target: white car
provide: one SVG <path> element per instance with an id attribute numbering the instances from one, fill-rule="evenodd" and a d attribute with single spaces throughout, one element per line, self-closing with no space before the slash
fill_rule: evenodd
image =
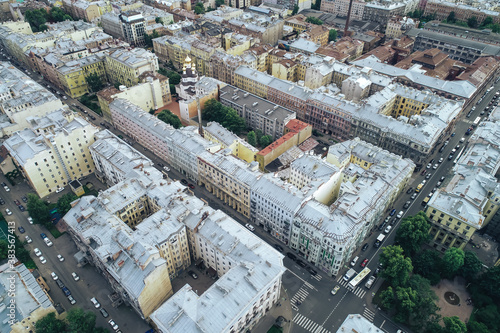
<path id="1" fill-rule="evenodd" d="M 405 212 L 401 211 L 397 214 L 397 218 L 400 218 L 398 219 L 403 218 L 401 217 L 405 214 L 403 213 Z"/>
<path id="2" fill-rule="evenodd" d="M 63 187 L 59 187 L 56 189 L 56 193 L 58 193 L 62 192 L 65 188 Z"/>
<path id="3" fill-rule="evenodd" d="M 111 318 L 108 322 L 115 331 L 118 330 L 119 327 L 118 326 Z"/>
<path id="4" fill-rule="evenodd" d="M 73 295 L 71 295 L 67 296 L 67 297 L 71 305 L 73 305 L 77 302 L 76 301 L 72 296 Z"/>
<path id="5" fill-rule="evenodd" d="M 3 186 L 5 190 L 5 191 L 9 192 L 10 190 L 10 188 L 9 187 L 5 185 L 6 186 Z"/>
<path id="6" fill-rule="evenodd" d="M 163 169 L 168 172 L 169 171 L 171 170 L 166 166 L 164 166 Z"/>
<path id="7" fill-rule="evenodd" d="M 463 136 L 460 140 L 460 143 L 462 143 L 466 140 L 465 139 Z"/>
<path id="8" fill-rule="evenodd" d="M 32 243 L 32 239 L 28 236 L 26 234 L 25 239 L 28 244 Z"/>
<path id="9" fill-rule="evenodd" d="M 41 263 L 44 264 L 47 262 L 45 258 L 42 256 L 39 257 Z"/>
<path id="10" fill-rule="evenodd" d="M 254 231 L 255 229 L 253 226 L 247 223 L 246 225 L 245 223 L 246 228 L 250 230 L 250 231 Z"/>
<path id="11" fill-rule="evenodd" d="M 32 217 L 28 216 L 30 217 L 27 218 L 30 224 L 33 224 L 33 220 Z"/>
<path id="12" fill-rule="evenodd" d="M 74 272 L 73 271 L 72 276 L 76 282 L 77 281 L 80 280 L 80 277 Z"/>
<path id="13" fill-rule="evenodd" d="M 58 277 L 56 273 L 54 271 L 53 273 L 52 271 L 51 276 L 55 282 L 55 280 L 58 280 Z"/>
<path id="14" fill-rule="evenodd" d="M 63 262 L 65 260 L 63 256 L 60 254 L 58 254 L 57 257 L 60 262 Z"/>
<path id="15" fill-rule="evenodd" d="M 38 257 L 42 256 L 42 252 L 37 248 L 35 248 L 34 251 L 35 255 Z"/>
<path id="16" fill-rule="evenodd" d="M 437 164 L 437 163 L 433 165 L 433 169 L 436 170 L 438 168 L 439 164 Z"/>
<path id="17" fill-rule="evenodd" d="M 445 160 L 443 158 L 439 158 L 438 163 L 441 163 Z"/>
<path id="18" fill-rule="evenodd" d="M 432 167 L 432 164 L 430 163 L 429 162 L 426 168 L 429 169 Z"/>
<path id="19" fill-rule="evenodd" d="M 8 208 L 6 209 L 5 210 L 7 215 L 12 215 L 12 213 Z"/>
<path id="20" fill-rule="evenodd" d="M 94 304 L 95 308 L 100 308 L 101 305 L 100 304 L 95 297 L 94 297 L 90 299 L 93 304 Z"/>
<path id="21" fill-rule="evenodd" d="M 384 231 L 385 234 L 388 234 L 392 228 L 393 227 L 389 225 L 389 226 L 386 227 Z"/>
<path id="22" fill-rule="evenodd" d="M 44 240 L 47 246 L 50 247 L 54 244 L 50 241 L 50 239 L 48 238 L 44 238 Z"/>

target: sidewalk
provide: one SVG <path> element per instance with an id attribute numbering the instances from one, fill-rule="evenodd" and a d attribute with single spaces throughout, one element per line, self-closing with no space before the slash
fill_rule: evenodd
<path id="1" fill-rule="evenodd" d="M 263 333 L 267 332 L 274 324 L 279 316 L 283 316 L 287 321 L 283 327 L 283 333 L 290 333 L 293 324 L 292 321 L 292 317 L 293 315 L 289 296 L 287 294 L 283 286 L 281 286 L 280 301 L 274 306 L 271 309 L 259 322 L 257 325 L 252 328 L 252 332 L 256 332 Z M 281 303 L 281 306 L 277 305 Z"/>

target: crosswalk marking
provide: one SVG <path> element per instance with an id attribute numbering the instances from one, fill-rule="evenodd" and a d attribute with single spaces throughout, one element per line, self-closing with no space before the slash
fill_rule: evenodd
<path id="1" fill-rule="evenodd" d="M 297 313 L 292 320 L 294 323 L 306 330 L 312 333 L 331 333 L 331 332 L 320 325 L 320 324 L 316 323 L 304 316 L 299 313 Z"/>
<path id="2" fill-rule="evenodd" d="M 353 292 L 357 297 L 362 298 L 364 297 L 367 292 L 363 287 L 363 284 L 361 284 L 361 286 L 356 287 Z M 343 287 L 347 288 L 349 282 L 344 280 L 342 276 L 338 278 L 337 277 L 337 282 Z"/>
<path id="3" fill-rule="evenodd" d="M 375 314 L 374 312 L 365 307 L 364 311 L 363 312 L 363 316 L 371 322 L 373 322 Z"/>
<path id="4" fill-rule="evenodd" d="M 311 276 L 311 277 L 318 281 L 320 281 L 322 278 L 322 276 L 318 274 L 314 275 Z"/>

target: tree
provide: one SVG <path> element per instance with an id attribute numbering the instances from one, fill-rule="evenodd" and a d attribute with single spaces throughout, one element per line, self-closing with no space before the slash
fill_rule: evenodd
<path id="1" fill-rule="evenodd" d="M 68 193 L 63 195 L 58 199 L 57 204 L 57 208 L 58 212 L 62 215 L 65 215 L 71 208 L 71 202 L 72 202 L 79 198 L 73 193 Z"/>
<path id="2" fill-rule="evenodd" d="M 155 110 L 152 108 L 150 108 L 149 113 L 149 114 L 154 115 L 155 114 Z"/>
<path id="3" fill-rule="evenodd" d="M 428 279 L 432 286 L 436 284 L 441 280 L 440 274 L 439 267 L 441 267 L 441 259 L 438 252 L 431 250 L 425 250 L 414 256 L 412 262 L 414 269 L 414 273 L 419 274 L 424 277 Z"/>
<path id="4" fill-rule="evenodd" d="M 483 268 L 482 263 L 474 252 L 468 251 L 464 251 L 465 256 L 464 257 L 464 263 L 459 272 L 461 275 L 469 281 L 473 280 L 474 278 L 482 269 Z"/>
<path id="5" fill-rule="evenodd" d="M 299 7 L 297 4 L 295 4 L 293 9 L 291 15 L 292 16 L 297 14 L 300 8 Z"/>
<path id="6" fill-rule="evenodd" d="M 500 323 L 497 321 L 500 316 L 500 312 L 499 314 L 498 307 L 494 304 L 490 304 L 485 307 L 479 308 L 475 314 L 474 319 L 479 322 L 483 323 L 493 332 L 499 332 L 500 327 Z"/>
<path id="7" fill-rule="evenodd" d="M 471 17 L 467 20 L 468 27 L 469 26 L 471 28 L 477 28 L 478 26 L 478 22 L 477 17 L 473 16 Z"/>
<path id="8" fill-rule="evenodd" d="M 224 0 L 216 0 L 215 3 L 216 8 L 220 7 L 220 6 L 225 4 Z"/>
<path id="9" fill-rule="evenodd" d="M 155 19 L 155 23 L 162 23 L 162 19 L 160 17 L 156 17 Z"/>
<path id="10" fill-rule="evenodd" d="M 493 18 L 491 16 L 487 16 L 484 20 L 482 24 L 482 26 L 489 26 L 487 25 L 493 24 Z"/>
<path id="11" fill-rule="evenodd" d="M 205 120 L 209 121 L 213 121 L 217 122 L 227 129 L 231 131 L 237 135 L 245 129 L 245 123 L 244 119 L 239 116 L 235 110 L 229 107 L 223 105 L 219 102 L 214 99 L 210 99 L 205 103 L 202 116 Z"/>
<path id="12" fill-rule="evenodd" d="M 411 313 L 413 313 L 416 309 L 418 301 L 418 293 L 410 287 L 397 287 L 396 290 L 395 296 L 398 312 L 395 317 L 395 319 L 401 322 L 408 322 Z"/>
<path id="13" fill-rule="evenodd" d="M 202 2 L 198 2 L 195 6 L 194 9 L 195 14 L 196 14 L 200 15 L 205 13 L 205 8 L 203 3 Z"/>
<path id="14" fill-rule="evenodd" d="M 149 47 L 153 47 L 153 39 L 160 37 L 159 33 L 158 33 L 155 28 L 151 34 L 144 34 L 145 42 L 146 46 Z"/>
<path id="15" fill-rule="evenodd" d="M 403 249 L 399 246 L 390 245 L 390 246 L 385 247 L 380 256 L 380 261 L 385 269 L 381 272 L 381 276 L 387 279 L 391 284 L 391 285 L 396 287 L 400 286 L 404 286 L 408 280 L 410 272 L 414 269 L 413 268 L 410 258 L 405 258 L 403 254 Z"/>
<path id="16" fill-rule="evenodd" d="M 256 147 L 257 144 L 256 135 L 254 131 L 250 131 L 247 135 L 247 139 L 249 144 L 255 147 Z"/>
<path id="17" fill-rule="evenodd" d="M 336 41 L 337 37 L 337 30 L 333 29 L 330 29 L 329 32 L 329 39 L 328 37 L 329 42 L 334 41 Z"/>
<path id="18" fill-rule="evenodd" d="M 45 9 L 35 9 L 33 10 L 27 10 L 25 13 L 25 20 L 29 23 L 31 27 L 34 32 L 45 31 L 41 29 L 47 29 L 47 26 L 45 24 L 47 21 L 48 15 Z"/>
<path id="19" fill-rule="evenodd" d="M 260 142 L 260 146 L 264 148 L 265 147 L 266 147 L 273 141 L 271 136 L 269 135 L 265 135 L 261 137 Z"/>
<path id="20" fill-rule="evenodd" d="M 451 11 L 448 16 L 446 20 L 447 22 L 454 23 L 456 20 L 455 16 L 455 12 L 453 11 Z"/>
<path id="21" fill-rule="evenodd" d="M 181 79 L 181 77 L 177 72 L 169 70 L 162 68 L 160 68 L 157 72 L 169 78 L 169 83 L 175 85 L 179 84 Z"/>
<path id="22" fill-rule="evenodd" d="M 33 222 L 37 224 L 50 225 L 50 212 L 48 206 L 36 195 L 29 192 L 27 196 L 28 198 L 27 208 L 29 215 L 33 218 Z"/>
<path id="23" fill-rule="evenodd" d="M 309 16 L 311 17 L 307 17 L 305 21 L 312 24 L 321 25 L 323 24 L 323 21 L 315 17 Z"/>
<path id="24" fill-rule="evenodd" d="M 409 256 L 413 256 L 420 248 L 424 243 L 428 242 L 429 238 L 429 232 L 430 226 L 427 221 L 427 217 L 424 212 L 421 211 L 414 216 L 409 216 L 403 219 L 400 226 L 397 231 L 395 241 L 403 248 L 405 253 Z"/>
<path id="25" fill-rule="evenodd" d="M 177 129 L 183 126 L 179 118 L 169 110 L 164 110 L 159 113 L 158 112 L 157 118 L 162 121 L 173 126 L 173 127 Z"/>
<path id="26" fill-rule="evenodd" d="M 316 0 L 314 4 L 312 4 L 311 9 L 318 10 L 322 9 L 321 8 L 321 0 Z"/>
<path id="27" fill-rule="evenodd" d="M 428 280 L 417 274 L 413 274 L 410 278 L 408 282 L 408 286 L 417 292 L 418 297 L 415 301 L 416 305 L 415 309 L 409 314 L 410 321 L 414 327 L 422 327 L 430 320 L 439 320 L 439 316 L 436 314 L 439 309 L 435 302 L 439 299 L 431 288 Z"/>
<path id="28" fill-rule="evenodd" d="M 475 321 L 469 321 L 467 325 L 468 331 L 468 332 L 473 333 L 490 333 L 490 331 L 487 326 L 483 323 Z"/>
<path id="29" fill-rule="evenodd" d="M 103 88 L 103 84 L 101 76 L 96 73 L 91 73 L 85 78 L 90 90 L 93 92 L 97 92 L 101 90 Z"/>
<path id="30" fill-rule="evenodd" d="M 448 249 L 442 259 L 442 268 L 443 276 L 450 278 L 454 277 L 458 271 L 464 264 L 464 259 L 465 255 L 463 250 L 453 247 Z"/>
<path id="31" fill-rule="evenodd" d="M 6 259 L 8 254 L 8 242 L 6 240 L 2 239 L 0 241 L 0 260 Z"/>
<path id="32" fill-rule="evenodd" d="M 35 332 L 38 333 L 48 333 L 65 332 L 66 330 L 66 324 L 64 321 L 57 319 L 54 312 L 52 312 L 38 320 L 35 325 Z"/>
<path id="33" fill-rule="evenodd" d="M 391 286 L 388 287 L 388 288 L 380 293 L 381 305 L 384 309 L 389 310 L 393 309 L 394 305 L 394 292 Z"/>
<path id="34" fill-rule="evenodd" d="M 69 309 L 66 319 L 68 323 L 68 331 L 75 333 L 92 333 L 95 331 L 96 317 L 95 313 L 91 311 L 85 311 L 78 307 L 73 307 L 70 311 Z"/>
<path id="35" fill-rule="evenodd" d="M 452 316 L 454 317 L 445 317 L 444 316 L 443 321 L 445 325 L 445 332 L 448 333 L 466 333 L 467 331 L 466 325 L 456 316 Z"/>

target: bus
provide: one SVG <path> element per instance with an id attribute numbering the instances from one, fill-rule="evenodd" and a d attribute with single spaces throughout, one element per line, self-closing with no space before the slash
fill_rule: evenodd
<path id="1" fill-rule="evenodd" d="M 353 291 L 358 284 L 362 281 L 370 274 L 371 270 L 368 268 L 364 268 L 356 277 L 349 282 L 348 287 L 347 285 L 348 290 Z"/>
<path id="2" fill-rule="evenodd" d="M 472 125 L 473 127 L 477 127 L 480 121 L 481 121 L 481 117 L 477 117 L 474 121 Z"/>

